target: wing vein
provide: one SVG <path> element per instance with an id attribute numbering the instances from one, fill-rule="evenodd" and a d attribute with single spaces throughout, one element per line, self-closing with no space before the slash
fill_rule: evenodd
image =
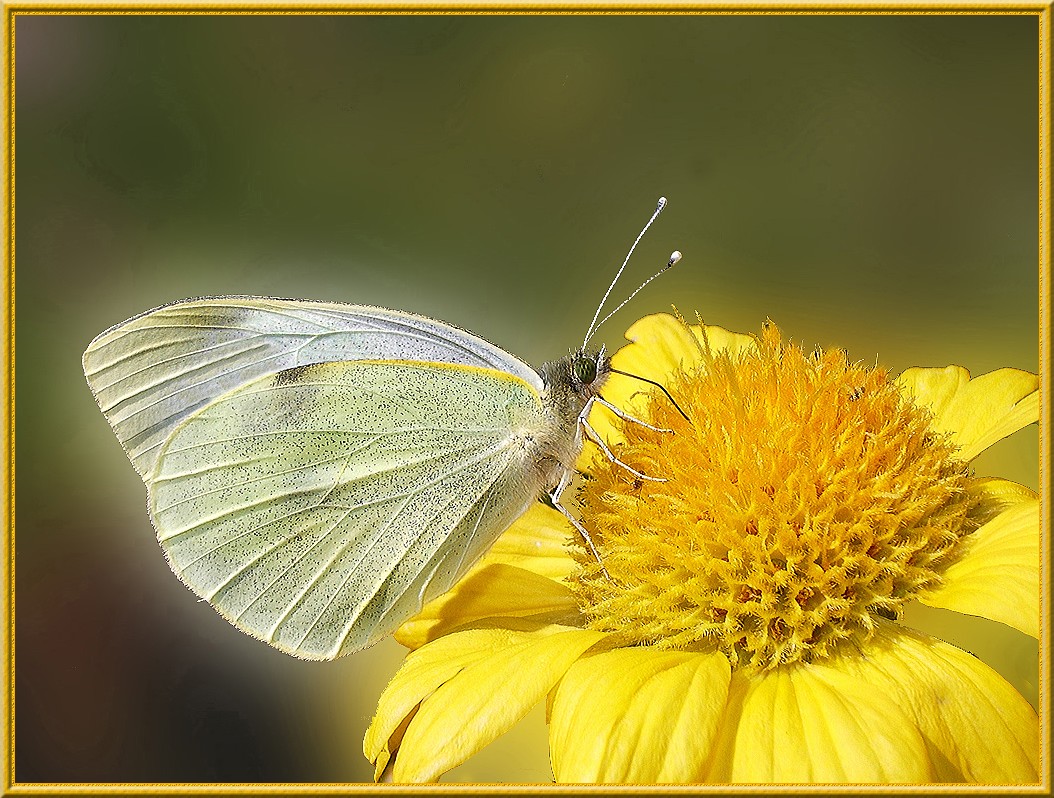
<path id="1" fill-rule="evenodd" d="M 364 561 L 366 557 L 376 546 L 380 539 L 379 535 L 368 549 L 344 578 L 338 588 L 332 592 L 321 611 L 298 642 L 297 647 L 298 649 L 313 631 L 352 577 L 360 564 Z M 504 446 L 495 446 L 476 457 L 466 462 L 459 468 L 443 477 L 447 478 L 485 460 L 503 450 Z M 402 557 L 394 558 L 392 563 L 384 573 L 383 577 L 377 584 L 383 584 L 405 557 L 405 552 Z M 402 511 L 412 496 L 417 494 L 411 493 L 397 513 L 388 523 L 388 527 Z M 438 483 L 440 479 L 436 479 L 422 485 L 416 493 L 420 493 L 424 489 Z M 355 619 L 361 616 L 361 609 L 374 597 L 372 596 L 366 601 L 360 603 Z M 444 507 L 454 500 L 452 496 Z M 456 528 L 459 522 L 451 528 Z"/>

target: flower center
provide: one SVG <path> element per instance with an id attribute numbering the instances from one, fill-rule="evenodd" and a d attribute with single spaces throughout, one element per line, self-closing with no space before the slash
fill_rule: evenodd
<path id="1" fill-rule="evenodd" d="M 754 349 L 737 354 L 704 352 L 702 368 L 674 376 L 666 386 L 690 418 L 687 423 L 663 394 L 654 391 L 634 413 L 674 433 L 653 432 L 631 422 L 622 426 L 628 441 L 614 451 L 618 458 L 644 475 L 666 478 L 666 482 L 647 481 L 604 459 L 582 489 L 583 518 L 604 564 L 603 570 L 590 553 L 574 550 L 578 565 L 570 584 L 591 627 L 613 633 L 623 645 L 645 644 L 668 648 L 718 648 L 737 666 L 761 669 L 829 655 L 842 641 L 867 639 L 876 627 L 875 615 L 893 619 L 915 592 L 935 586 L 962 536 L 974 530 L 965 483 L 971 473 L 947 438 L 930 430 L 931 413 L 913 404 L 882 369 L 851 364 L 843 351 L 804 353 L 800 347 L 784 343 L 776 326 L 767 323 Z"/>

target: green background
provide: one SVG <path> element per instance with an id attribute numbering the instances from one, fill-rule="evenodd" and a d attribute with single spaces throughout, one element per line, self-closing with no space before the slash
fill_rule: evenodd
<path id="1" fill-rule="evenodd" d="M 671 306 L 735 330 L 752 332 L 769 316 L 795 341 L 846 348 L 854 359 L 891 366 L 962 364 L 978 374 L 1002 366 L 1038 369 L 1038 25 L 1035 17 L 898 16 L 418 17 L 16 16 L 17 430 L 17 780 L 357 781 L 372 777 L 360 745 L 377 697 L 403 656 L 394 641 L 330 664 L 296 661 L 240 634 L 180 585 L 165 564 L 147 520 L 143 487 L 93 402 L 80 370 L 80 352 L 99 331 L 151 307 L 188 296 L 233 293 L 330 299 L 412 310 L 466 327 L 535 364 L 575 347 L 615 268 L 661 194 L 671 203 L 637 252 L 619 299 L 679 248 L 685 259 L 603 329 L 601 339 L 614 346 L 633 319 Z M 910 622 L 972 650 L 1036 703 L 1037 643 L 994 622 L 914 610 Z M 447 777 L 451 780 L 549 781 L 543 710 L 539 707 L 509 734 Z M 1031 426 L 977 459 L 976 469 L 1037 487 L 1037 430 Z"/>

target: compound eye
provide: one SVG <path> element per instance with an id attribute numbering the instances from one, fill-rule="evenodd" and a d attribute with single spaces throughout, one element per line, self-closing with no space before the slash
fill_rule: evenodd
<path id="1" fill-rule="evenodd" d="M 595 380 L 597 376 L 597 366 L 594 360 L 584 356 L 576 358 L 573 367 L 574 377 L 579 383 L 587 385 L 592 384 Z"/>

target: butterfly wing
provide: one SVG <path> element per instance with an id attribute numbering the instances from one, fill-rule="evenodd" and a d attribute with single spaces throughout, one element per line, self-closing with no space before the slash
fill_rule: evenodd
<path id="1" fill-rule="evenodd" d="M 146 312 L 104 332 L 91 343 L 82 357 L 85 374 L 99 405 L 141 476 L 149 475 L 162 444 L 182 420 L 217 397 L 260 376 L 308 364 L 345 360 L 415 360 L 474 366 L 508 372 L 540 391 L 541 380 L 531 367 L 497 347 L 465 331 L 425 317 L 375 307 L 253 297 L 214 297 L 178 302 Z"/>
<path id="2" fill-rule="evenodd" d="M 289 653 L 310 659 L 329 659 L 366 647 L 390 632 L 431 598 L 448 589 L 528 506 L 542 487 L 532 460 L 532 440 L 551 423 L 534 388 L 518 378 L 491 369 L 422 363 L 354 361 L 300 367 L 257 379 L 222 396 L 186 418 L 161 448 L 154 471 L 147 478 L 151 515 L 172 568 L 188 586 L 239 628 Z"/>

